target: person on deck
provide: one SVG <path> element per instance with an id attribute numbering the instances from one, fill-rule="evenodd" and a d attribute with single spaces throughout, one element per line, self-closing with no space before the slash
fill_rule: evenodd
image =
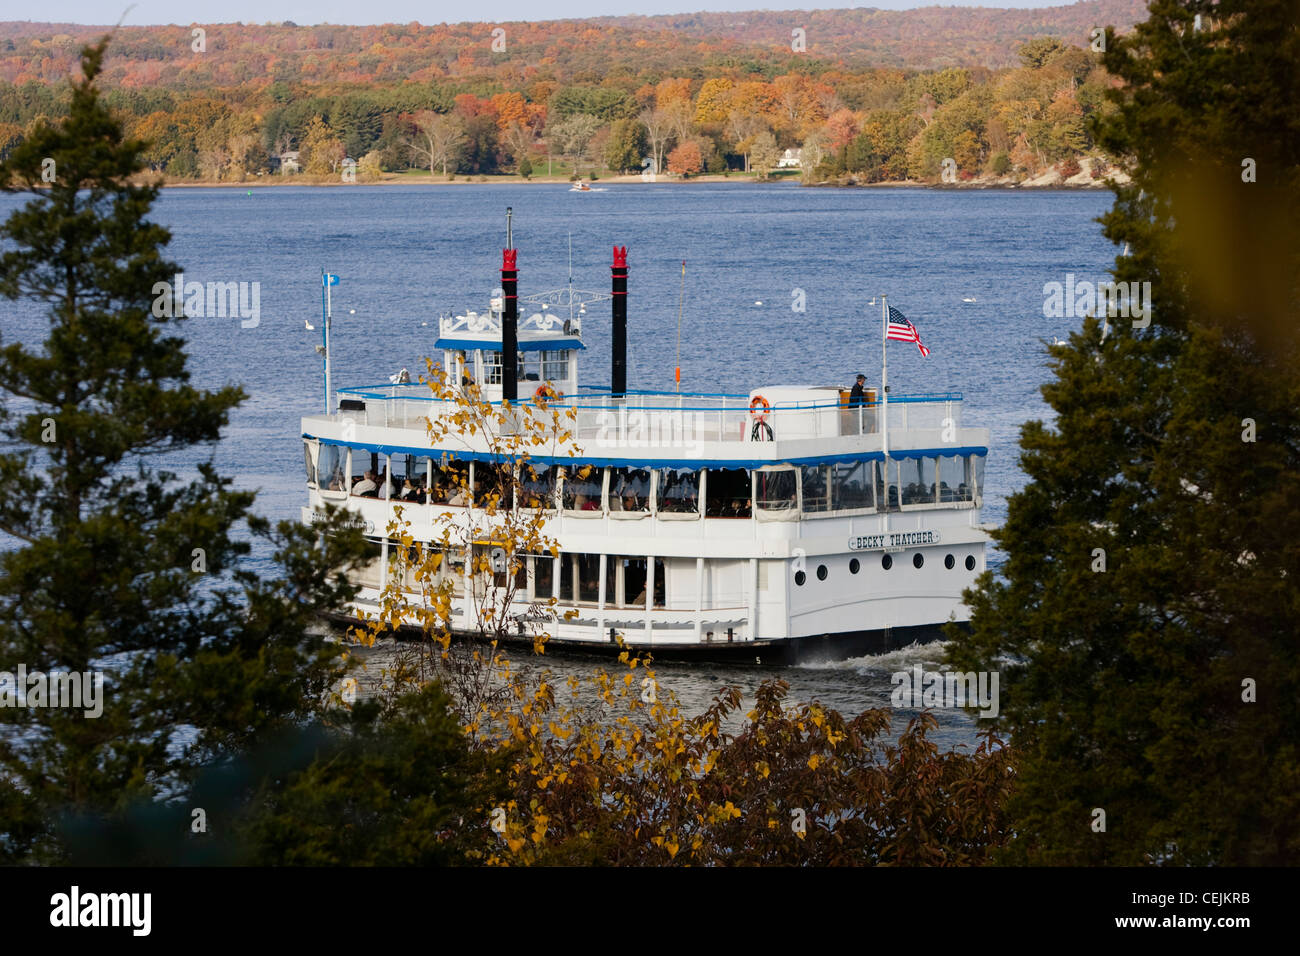
<path id="1" fill-rule="evenodd" d="M 866 404 L 866 398 L 864 390 L 864 384 L 866 380 L 865 375 L 858 374 L 850 392 L 849 406 L 860 406 Z"/>
<path id="2" fill-rule="evenodd" d="M 376 493 L 378 486 L 375 475 L 373 471 L 367 470 L 364 474 L 363 479 L 352 486 L 351 494 L 355 496 L 372 496 Z"/>

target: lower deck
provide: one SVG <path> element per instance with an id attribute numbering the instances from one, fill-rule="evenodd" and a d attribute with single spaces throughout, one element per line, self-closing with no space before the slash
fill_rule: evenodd
<path id="1" fill-rule="evenodd" d="M 623 642 L 664 653 L 712 651 L 723 657 L 763 656 L 742 649 L 795 643 L 832 644 L 865 653 L 888 648 L 895 639 L 911 644 L 925 628 L 931 638 L 948 622 L 964 622 L 970 617 L 961 595 L 984 569 L 983 531 L 973 528 L 857 536 L 834 552 L 801 539 L 767 542 L 753 556 L 716 554 L 707 556 L 664 553 L 666 542 L 658 541 L 660 553 L 627 553 L 626 545 L 653 543 L 644 541 L 603 542 L 607 546 L 619 544 L 622 554 L 583 549 L 497 560 L 485 543 L 458 549 L 399 552 L 400 544 L 373 538 L 374 558 L 357 579 L 361 587 L 353 610 L 367 617 L 378 617 L 385 581 L 413 608 L 437 606 L 435 591 L 448 597 L 451 630 L 476 634 L 482 620 L 505 620 L 510 636 L 529 641 L 543 633 L 559 645 L 594 646 Z M 421 581 L 412 564 L 433 552 L 437 567 Z M 891 547 L 889 541 L 926 542 Z M 880 540 L 886 547 L 867 548 Z"/>

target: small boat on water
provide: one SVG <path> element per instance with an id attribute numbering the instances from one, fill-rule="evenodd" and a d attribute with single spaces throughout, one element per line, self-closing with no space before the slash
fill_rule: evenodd
<path id="1" fill-rule="evenodd" d="M 828 383 L 762 381 L 734 394 L 631 389 L 627 380 L 628 262 L 626 247 L 614 246 L 611 293 L 548 292 L 519 297 L 515 249 L 504 249 L 500 285 L 487 310 L 442 318 L 429 348 L 454 383 L 472 383 L 479 401 L 535 410 L 534 397 L 568 415 L 578 451 L 538 450 L 505 507 L 540 514 L 556 549 L 524 556 L 506 618 L 522 644 L 543 627 L 554 646 L 617 651 L 619 640 L 658 657 L 775 664 L 877 653 L 941 637 L 944 624 L 970 620 L 961 594 L 985 568 L 986 533 L 980 521 L 990 431 L 963 425 L 960 393 L 904 395 L 866 386 L 856 400 L 847 388 Z M 439 572 L 450 580 L 453 630 L 472 635 L 485 588 L 501 585 L 483 569 L 488 540 L 447 548 L 440 530 L 455 521 L 475 527 L 476 497 L 502 466 L 487 435 L 456 432 L 431 440 L 426 424 L 456 414 L 459 407 L 416 381 L 326 390 L 326 414 L 301 418 L 308 487 L 302 521 L 318 521 L 327 502 L 354 511 L 372 546 L 372 562 L 357 575 L 360 590 L 349 611 L 353 619 L 376 615 L 399 543 L 386 533 L 399 504 L 416 541 L 443 554 Z M 609 385 L 588 385 L 578 377 L 586 307 L 605 299 L 612 302 L 612 352 Z M 412 579 L 400 587 L 417 601 L 421 592 Z M 797 364 L 797 342 L 787 342 L 792 364 Z"/>
<path id="2" fill-rule="evenodd" d="M 582 180 L 578 180 L 572 184 L 570 191 L 573 192 L 589 192 L 593 191 L 591 186 Z"/>

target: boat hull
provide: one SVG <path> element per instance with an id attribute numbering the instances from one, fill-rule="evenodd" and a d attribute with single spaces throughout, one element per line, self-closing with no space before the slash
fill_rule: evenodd
<path id="1" fill-rule="evenodd" d="M 733 664 L 763 667 L 829 663 L 857 657 L 887 653 L 913 645 L 946 640 L 945 624 L 922 625 L 876 629 L 865 629 L 792 638 L 686 643 L 624 644 L 627 649 L 638 654 L 650 653 L 654 660 Z M 551 638 L 546 643 L 547 653 L 603 657 L 616 656 L 622 649 L 617 643 Z M 398 640 L 419 640 L 422 632 L 414 625 L 402 625 L 395 634 Z M 505 637 L 505 646 L 531 649 L 534 643 L 530 635 Z M 340 626 L 360 625 L 360 619 L 343 614 L 330 615 L 331 622 Z M 452 631 L 455 640 L 480 640 L 476 632 Z M 970 629 L 966 622 L 955 622 L 962 632 Z"/>

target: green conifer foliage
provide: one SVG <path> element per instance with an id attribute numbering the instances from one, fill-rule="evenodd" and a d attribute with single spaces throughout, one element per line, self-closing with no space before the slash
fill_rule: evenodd
<path id="1" fill-rule="evenodd" d="M 1300 359 L 1295 308 L 1300 262 L 1300 57 L 1294 0 L 1187 2 L 1156 0 L 1149 19 L 1127 38 L 1108 33 L 1104 66 L 1127 84 L 1115 94 L 1118 110 L 1094 130 L 1104 149 L 1127 158 L 1134 177 L 1102 220 L 1106 237 L 1130 248 L 1116 260 L 1116 280 L 1152 283 L 1150 325 L 1124 317 L 1087 319 L 1066 345 L 1050 347 L 1054 377 L 1042 390 L 1057 419 L 1023 426 L 1021 465 L 1031 481 L 1009 501 L 1008 521 L 994 536 L 1008 557 L 1001 579 L 986 575 L 972 594 L 973 630 L 949 655 L 955 666 L 1002 670 L 1002 723 L 1018 756 L 1018 788 L 1010 806 L 1017 835 L 1005 859 L 1047 864 L 1293 864 L 1300 860 L 1300 657 L 1296 654 L 1300 623 Z"/>
<path id="2" fill-rule="evenodd" d="M 0 671 L 102 672 L 102 715 L 87 717 L 83 708 L 0 707 L 0 859 L 62 859 L 53 824 L 59 813 L 110 816 L 119 806 L 178 788 L 197 767 L 317 708 L 343 667 L 338 646 L 312 635 L 319 613 L 353 593 L 339 572 L 360 560 L 360 538 L 335 519 L 328 535 L 285 524 L 274 530 L 250 513 L 254 495 L 236 490 L 207 463 L 186 479 L 167 467 L 188 447 L 214 443 L 244 391 L 234 386 L 206 392 L 190 385 L 179 319 L 153 315 L 154 285 L 181 271 L 161 254 L 169 233 L 145 218 L 159 191 L 138 181 L 145 144 L 127 139 L 95 86 L 107 40 L 85 50 L 66 119 L 38 129 L 0 165 L 0 186 L 34 196 L 0 227 L 7 248 L 0 257 L 0 295 L 34 304 L 48 318 L 48 336 L 41 342 L 0 341 L 0 529 L 18 543 L 0 554 Z M 240 567 L 250 548 L 245 527 L 275 550 L 280 573 L 264 581 Z"/>

